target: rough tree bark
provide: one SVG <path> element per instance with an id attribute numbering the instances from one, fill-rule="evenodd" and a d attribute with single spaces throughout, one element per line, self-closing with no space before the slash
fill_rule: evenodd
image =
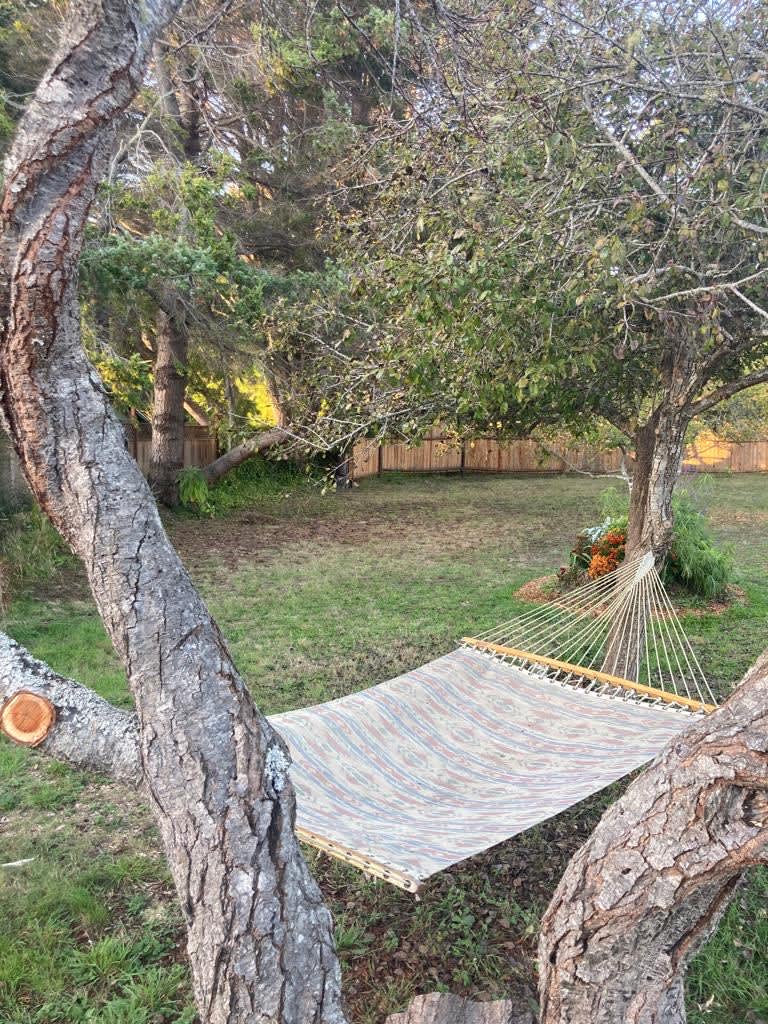
<path id="1" fill-rule="evenodd" d="M 686 431 L 692 418 L 691 397 L 699 383 L 694 367 L 694 347 L 681 328 L 679 333 L 671 337 L 663 372 L 664 397 L 645 422 L 635 433 L 635 458 L 630 490 L 629 513 L 625 558 L 630 559 L 652 553 L 658 568 L 662 566 L 672 545 L 673 533 L 673 517 L 672 498 L 682 465 Z M 607 637 L 602 670 L 626 678 L 635 678 L 636 667 L 643 662 L 642 654 L 645 635 L 643 621 L 633 622 L 629 633 L 625 635 L 625 624 L 620 617 Z"/>
<path id="2" fill-rule="evenodd" d="M 406 1012 L 392 1015 L 387 1018 L 386 1024 L 534 1024 L 532 1011 L 513 1007 L 512 1001 L 504 1000 L 489 1002 L 478 1002 L 443 993 L 433 993 L 428 995 L 417 996 L 412 1002 Z"/>
<path id="3" fill-rule="evenodd" d="M 571 861 L 543 919 L 539 950 L 542 1024 L 685 1024 L 684 975 L 688 962 L 710 936 L 748 867 L 768 861 L 768 655 L 767 650 L 723 708 L 699 721 L 673 741 L 605 815 L 587 843 Z"/>
<path id="4" fill-rule="evenodd" d="M 651 417 L 637 432 L 635 439 L 635 458 L 630 497 L 629 522 L 626 551 L 627 558 L 653 552 L 658 565 L 665 559 L 671 545 L 673 521 L 672 497 L 680 471 L 684 452 L 685 434 L 692 415 L 686 410 L 663 405 L 656 409 Z"/>
<path id="5" fill-rule="evenodd" d="M 158 308 L 156 320 L 156 344 L 154 368 L 151 453 L 149 480 L 156 497 L 166 506 L 175 507 L 179 500 L 179 476 L 184 464 L 184 441 L 186 374 L 188 351 L 188 334 L 184 316 L 175 297 L 166 289 L 162 308 Z"/>
<path id="6" fill-rule="evenodd" d="M 82 349 L 77 294 L 77 265 L 88 211 L 109 150 L 111 123 L 126 107 L 140 85 L 154 38 L 176 10 L 177 0 L 107 0 L 71 4 L 61 45 L 22 121 L 8 158 L 0 212 L 2 230 L 0 296 L 3 329 L 0 359 L 3 415 L 36 499 L 85 565 L 94 599 L 112 641 L 125 664 L 138 715 L 142 769 L 172 875 L 185 914 L 194 987 L 202 1019 L 209 1024 L 256 1022 L 341 1022 L 340 981 L 330 918 L 293 837 L 294 794 L 286 775 L 288 760 L 283 744 L 256 709 L 216 627 L 168 541 L 147 485 L 126 450 L 123 432 Z"/>

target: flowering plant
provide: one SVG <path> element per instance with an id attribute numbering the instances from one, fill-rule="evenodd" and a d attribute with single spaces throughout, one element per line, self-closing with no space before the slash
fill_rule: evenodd
<path id="1" fill-rule="evenodd" d="M 617 519 L 607 519 L 600 525 L 583 530 L 577 537 L 575 545 L 571 552 L 571 571 L 561 574 L 567 579 L 585 573 L 590 579 L 596 579 L 615 569 L 625 558 L 627 524 L 625 516 Z"/>

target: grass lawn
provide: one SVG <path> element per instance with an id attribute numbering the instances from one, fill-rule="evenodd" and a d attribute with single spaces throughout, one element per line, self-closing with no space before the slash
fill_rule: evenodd
<path id="1" fill-rule="evenodd" d="M 598 521 L 599 495 L 607 481 L 584 478 L 408 477 L 391 475 L 344 494 L 325 497 L 296 481 L 261 489 L 248 504 L 211 519 L 172 518 L 169 528 L 191 572 L 205 595 L 261 708 L 269 713 L 330 699 L 390 677 L 449 650 L 465 632 L 477 633 L 508 617 L 519 585 L 563 563 L 577 529 Z M 182 928 L 148 814 L 135 795 L 117 783 L 72 771 L 0 742 L 0 864 L 34 857 L 28 865 L 0 870 L 0 1023 L 5 1024 L 192 1024 L 194 1018 L 181 943 Z M 414 992 L 436 990 L 534 998 L 537 921 L 567 861 L 621 787 L 617 785 L 541 826 L 431 880 L 419 901 L 310 850 L 308 855 L 334 914 L 353 1024 L 374 1024 L 405 1005 Z M 686 615 L 685 626 L 713 683 L 726 691 L 764 647 L 768 617 L 768 477 L 745 475 L 694 483 L 719 538 L 733 547 L 735 581 L 747 597 L 721 614 Z M 768 1018 L 768 871 L 755 872 L 689 975 L 689 1019 L 696 1024 L 739 1024 Z M 73 675 L 117 703 L 129 705 L 125 683 L 78 571 L 64 567 L 44 585 L 17 596 L 1 627 L 61 672 Z"/>

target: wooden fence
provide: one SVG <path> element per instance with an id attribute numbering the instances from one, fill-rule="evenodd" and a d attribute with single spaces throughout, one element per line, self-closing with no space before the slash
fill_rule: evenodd
<path id="1" fill-rule="evenodd" d="M 0 432 L 0 507 L 22 506 L 30 502 L 30 494 L 17 456 L 6 436 Z M 205 427 L 185 425 L 184 466 L 205 467 L 217 457 L 217 447 L 216 440 Z M 151 438 L 151 428 L 143 425 L 138 428 L 128 425 L 125 427 L 128 447 L 144 475 L 148 474 L 150 462 Z"/>
<path id="2" fill-rule="evenodd" d="M 186 424 L 184 430 L 184 466 L 204 467 L 214 460 L 218 454 L 216 440 L 205 427 Z M 149 426 L 140 426 L 138 429 L 129 425 L 126 429 L 129 450 L 137 462 L 144 476 L 148 474 L 151 455 L 151 430 Z"/>
<path id="3" fill-rule="evenodd" d="M 412 472 L 442 472 L 527 473 L 558 474 L 576 470 L 594 473 L 619 473 L 621 468 L 621 452 L 617 449 L 598 451 L 588 446 L 572 447 L 553 445 L 546 450 L 533 440 L 520 440 L 503 443 L 487 438 L 457 444 L 439 434 L 429 434 L 418 447 L 397 443 L 379 445 L 368 441 L 358 442 L 353 451 L 351 474 L 353 479 L 361 479 L 389 471 Z M 683 472 L 768 472 L 768 441 L 738 443 L 721 441 L 708 433 L 702 433 L 686 450 Z"/>

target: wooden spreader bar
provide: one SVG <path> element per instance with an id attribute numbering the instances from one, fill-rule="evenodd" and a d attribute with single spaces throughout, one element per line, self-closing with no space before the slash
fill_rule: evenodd
<path id="1" fill-rule="evenodd" d="M 421 881 L 371 859 L 363 854 L 336 843 L 305 828 L 297 826 L 294 831 L 299 840 L 357 868 L 367 874 L 384 880 L 406 891 L 415 893 L 420 889 Z"/>
<path id="2" fill-rule="evenodd" d="M 591 679 L 629 690 L 638 694 L 672 704 L 677 704 L 689 710 L 709 713 L 716 710 L 716 706 L 645 685 L 597 670 L 586 668 L 570 663 L 474 638 L 464 637 L 461 642 L 478 649 L 506 657 L 528 661 L 586 678 Z"/>

